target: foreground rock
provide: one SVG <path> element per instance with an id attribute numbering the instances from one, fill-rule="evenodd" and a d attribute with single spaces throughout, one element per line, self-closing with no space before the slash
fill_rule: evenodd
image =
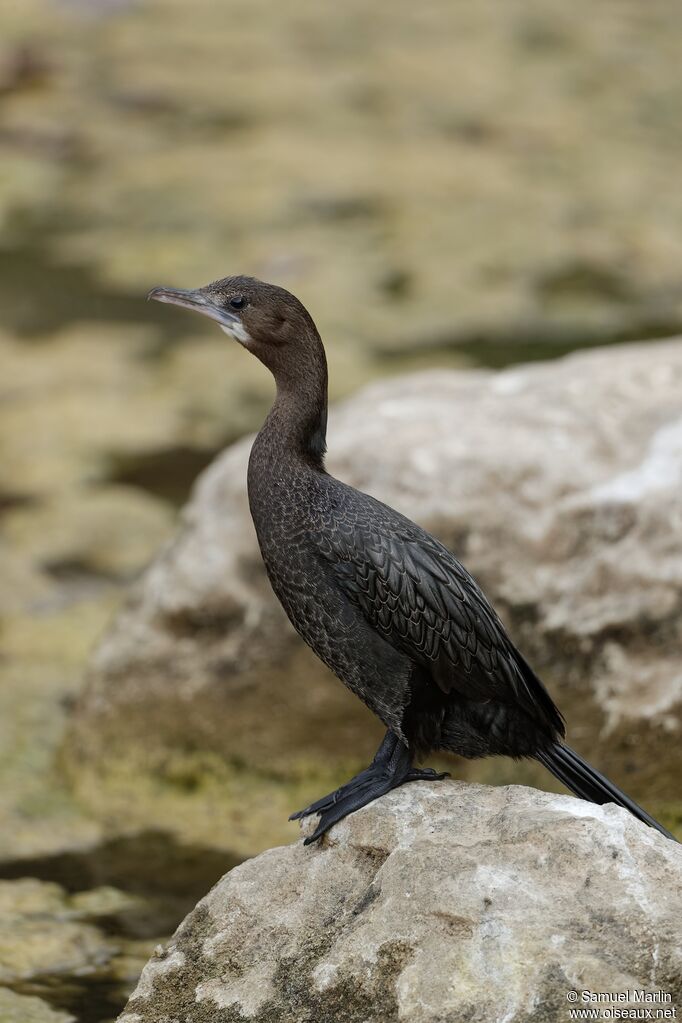
<path id="1" fill-rule="evenodd" d="M 659 813 L 678 805 L 682 750 L 679 740 L 682 562 L 678 531 L 682 512 L 682 341 L 601 350 L 552 363 L 498 373 L 426 373 L 376 384 L 332 412 L 330 431 L 330 471 L 396 506 L 438 534 L 474 570 L 509 622 L 514 636 L 545 677 L 566 714 L 573 742 Z M 301 645 L 274 599 L 265 579 L 246 502 L 245 476 L 250 440 L 229 448 L 200 478 L 178 536 L 149 569 L 95 655 L 88 689 L 78 709 L 67 754 L 82 780 L 90 765 L 138 763 L 138 771 L 162 773 L 173 750 L 213 754 L 250 772 L 263 766 L 283 777 L 304 775 L 311 762 L 342 769 L 347 755 L 368 755 L 377 735 L 369 715 Z M 662 755 L 650 757 L 653 743 Z"/>
<path id="2" fill-rule="evenodd" d="M 172 1019 L 218 1023 L 294 1021 L 449 1023 L 498 1020 L 566 1021 L 567 991 L 661 990 L 682 1001 L 680 917 L 682 910 L 682 848 L 640 824 L 617 807 L 597 808 L 574 799 L 517 787 L 494 788 L 450 782 L 437 785 L 413 784 L 398 790 L 338 824 L 322 846 L 307 848 L 300 844 L 270 850 L 228 873 L 186 919 L 168 946 L 149 963 L 120 1023 L 158 1023 Z"/>

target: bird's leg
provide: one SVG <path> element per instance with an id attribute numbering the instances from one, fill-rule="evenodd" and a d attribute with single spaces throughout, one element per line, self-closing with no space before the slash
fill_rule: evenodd
<path id="1" fill-rule="evenodd" d="M 300 819 L 316 813 L 320 815 L 320 820 L 313 834 L 306 838 L 304 844 L 309 844 L 320 838 L 334 823 L 389 791 L 407 782 L 419 780 L 440 780 L 448 775 L 429 769 L 419 769 L 412 767 L 412 753 L 399 737 L 389 729 L 386 734 L 371 764 L 343 786 L 290 816 L 289 820 Z"/>

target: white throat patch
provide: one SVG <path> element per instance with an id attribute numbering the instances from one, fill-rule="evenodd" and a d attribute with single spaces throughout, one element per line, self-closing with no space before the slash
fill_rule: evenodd
<path id="1" fill-rule="evenodd" d="M 240 321 L 235 323 L 236 324 L 228 326 L 220 323 L 220 326 L 224 333 L 232 337 L 239 342 L 243 344 L 246 344 L 253 340 Z"/>

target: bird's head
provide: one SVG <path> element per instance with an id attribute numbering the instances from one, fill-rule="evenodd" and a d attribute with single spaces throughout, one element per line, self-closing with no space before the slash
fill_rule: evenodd
<path id="1" fill-rule="evenodd" d="M 222 330 L 254 354 L 279 378 L 296 366 L 300 369 L 306 358 L 321 349 L 321 342 L 312 318 L 300 301 L 285 289 L 250 277 L 234 276 L 215 281 L 203 287 L 191 290 L 157 287 L 149 292 L 148 299 L 181 306 L 205 315 L 218 323 Z"/>

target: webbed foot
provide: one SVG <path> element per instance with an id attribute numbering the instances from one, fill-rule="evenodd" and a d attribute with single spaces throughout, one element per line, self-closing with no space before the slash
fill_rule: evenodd
<path id="1" fill-rule="evenodd" d="M 428 768 L 419 769 L 411 766 L 411 756 L 409 750 L 390 730 L 383 741 L 371 765 L 341 787 L 291 815 L 290 820 L 302 819 L 313 814 L 320 814 L 320 819 L 314 832 L 303 841 L 306 846 L 316 841 L 333 825 L 349 814 L 366 805 L 387 792 L 408 782 L 422 780 L 440 780 L 450 775 Z"/>

